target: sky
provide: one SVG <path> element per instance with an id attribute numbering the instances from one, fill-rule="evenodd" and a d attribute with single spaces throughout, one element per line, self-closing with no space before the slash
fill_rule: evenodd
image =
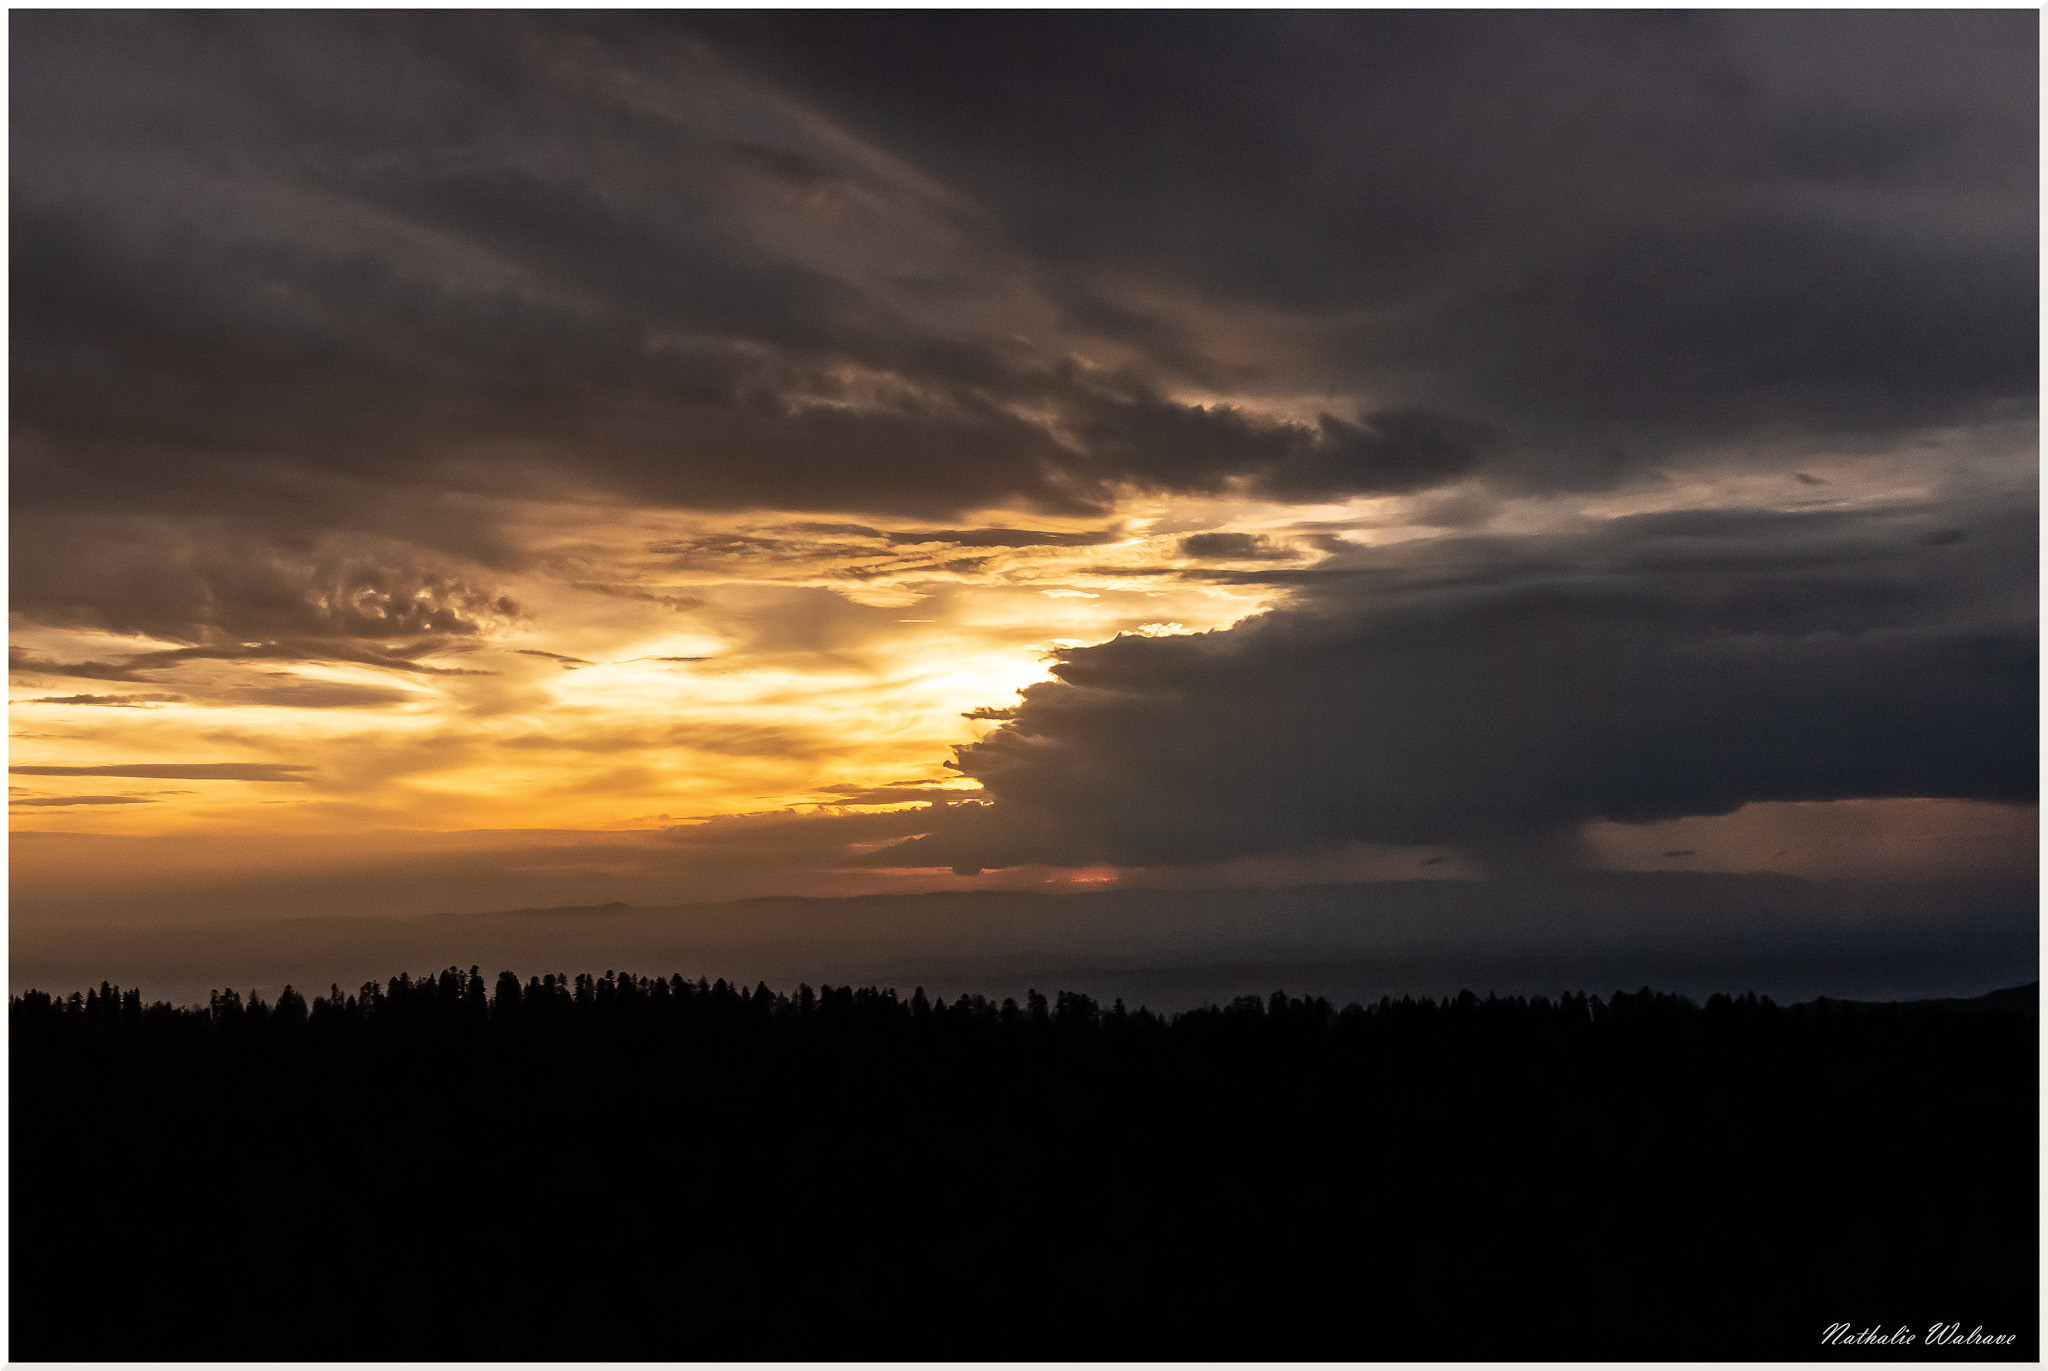
<path id="1" fill-rule="evenodd" d="M 1754 12 L 16 13 L 11 14 L 10 863 L 14 936 L 116 924 L 925 892 L 1252 888 L 1639 873 L 2032 885 L 2037 857 L 2038 15 L 2012 10 Z"/>

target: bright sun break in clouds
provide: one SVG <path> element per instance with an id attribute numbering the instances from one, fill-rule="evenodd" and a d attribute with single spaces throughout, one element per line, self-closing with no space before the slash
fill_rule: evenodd
<path id="1" fill-rule="evenodd" d="M 1312 564 L 1322 552 L 1260 535 L 1210 535 L 1257 541 L 1250 557 L 1189 558 L 1181 535 L 1150 536 L 1143 515 L 1060 528 L 888 529 L 783 515 L 680 519 L 647 511 L 534 510 L 529 573 L 492 582 L 492 599 L 517 608 L 393 663 L 279 663 L 256 642 L 189 657 L 190 643 L 88 630 L 29 629 L 16 634 L 17 769 L 17 801 L 41 829 L 162 834 L 221 822 L 293 830 L 362 822 L 432 829 L 632 826 L 788 807 L 901 808 L 940 788 L 965 798 L 980 789 L 940 766 L 951 746 L 978 738 L 1024 686 L 1047 679 L 1053 651 L 1130 633 L 1151 635 L 1225 628 L 1275 601 L 1270 587 L 1191 583 L 1182 576 L 1282 556 Z M 66 800 L 59 777 L 23 768 L 97 768 L 132 763 L 210 765 L 291 756 L 290 774 L 166 790 L 134 782 L 118 817 Z M 367 616 L 400 620 L 436 610 L 432 587 L 395 606 L 385 592 L 343 581 L 329 593 Z M 62 663 L 121 663 L 118 681 L 63 695 Z"/>

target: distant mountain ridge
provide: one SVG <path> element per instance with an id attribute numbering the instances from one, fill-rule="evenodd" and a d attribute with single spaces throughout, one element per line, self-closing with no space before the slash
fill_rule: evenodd
<path id="1" fill-rule="evenodd" d="M 1995 1012 L 2017 1012 L 2032 1018 L 2038 1018 L 2038 980 L 2024 985 L 1995 990 L 1972 998 L 1951 998 L 1885 1001 L 1843 1000 L 1823 996 L 1807 1003 L 1816 1006 L 1854 1010 L 1903 1009 L 1937 1011 L 1977 1015 Z"/>
<path id="2" fill-rule="evenodd" d="M 194 920 L 142 906 L 124 921 L 10 921 L 9 971 L 12 991 L 120 983 L 177 1003 L 205 1003 L 214 989 L 355 986 L 400 970 L 477 964 L 529 976 L 605 969 L 718 976 L 743 983 L 887 985 L 1003 998 L 1052 987 L 1171 1012 L 1281 988 L 1343 1004 L 1405 995 L 1606 993 L 1650 985 L 1693 998 L 1753 992 L 1787 1005 L 1815 999 L 1876 1004 L 1974 996 L 2039 978 L 2039 890 L 2026 884 L 1812 882 L 1782 876 L 1609 873 L 1510 882 L 1412 881 L 1260 888 L 1127 888 L 1090 892 L 956 891 L 848 896 L 776 896 L 648 907 L 612 902 L 468 912 Z"/>

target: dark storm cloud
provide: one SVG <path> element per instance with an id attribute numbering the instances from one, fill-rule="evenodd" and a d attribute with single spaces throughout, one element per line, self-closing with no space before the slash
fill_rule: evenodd
<path id="1" fill-rule="evenodd" d="M 111 776 L 158 779 L 255 781 L 262 782 L 304 782 L 310 768 L 296 765 L 251 763 L 213 763 L 209 764 L 132 764 L 88 766 L 20 765 L 9 767 L 11 774 L 53 776 Z"/>
<path id="2" fill-rule="evenodd" d="M 664 504 L 942 514 L 1012 498 L 1071 513 L 1095 507 L 1117 481 L 1205 493 L 1238 478 L 1279 499 L 1423 489 L 1492 462 L 1523 481 L 1586 481 L 1709 432 L 1892 428 L 2031 396 L 2034 371 L 2034 22 L 2023 12 L 1634 15 L 1348 14 L 556 16 L 49 13 L 12 18 L 14 480 L 17 507 L 254 512 L 320 529 L 370 523 L 440 543 L 481 536 L 419 517 L 440 492 L 602 490 Z M 866 275 L 779 247 L 771 231 L 844 215 L 913 259 L 920 224 L 1021 253 L 1069 315 L 1137 350 L 1128 373 L 1088 371 L 994 331 L 936 330 Z M 1259 385 L 1400 394 L 1402 405 L 1293 423 L 1164 398 L 1172 377 L 1204 371 L 1199 332 L 1101 293 L 1131 275 L 1323 321 L 1320 351 Z M 720 61 L 760 71 L 906 163 L 888 165 Z"/>
<path id="3" fill-rule="evenodd" d="M 1595 819 L 1638 822 L 1730 812 L 1751 801 L 1908 796 L 2024 801 L 2036 796 L 2037 652 L 2033 606 L 2034 519 L 1981 509 L 1968 541 L 1928 546 L 1928 513 L 1771 515 L 1713 511 L 1634 517 L 1573 537 L 1444 541 L 1359 550 L 1327 581 L 1305 585 L 1294 605 L 1212 634 L 1119 639 L 1062 653 L 1053 683 L 1031 686 L 1004 726 L 959 753 L 958 767 L 996 802 L 932 824 L 930 836 L 875 854 L 884 866 L 1187 862 L 1344 843 L 1459 844 L 1499 858 L 1558 856 L 1574 826 Z"/>
<path id="4" fill-rule="evenodd" d="M 1132 269 L 1327 318 L 1364 312 L 1324 362 L 1332 375 L 1405 374 L 1414 398 L 1500 423 L 1535 452 L 1523 479 L 1576 482 L 1603 475 L 1587 440 L 1669 448 L 1702 436 L 1778 425 L 1816 431 L 1881 431 L 2034 394 L 2037 17 L 2029 12 L 1599 13 L 695 15 L 687 19 L 979 195 L 1030 250 L 1086 283 Z M 1145 321 L 1105 305 L 1088 317 L 1175 368 L 1172 348 L 1142 342 Z"/>
<path id="5" fill-rule="evenodd" d="M 1144 375 L 1090 372 L 997 335 L 940 336 L 864 285 L 768 247 L 763 228 L 828 207 L 955 228 L 977 216 L 793 114 L 776 91 L 734 83 L 692 41 L 660 24 L 502 17 L 45 15 L 13 23 L 14 491 L 19 510 L 146 509 L 327 531 L 366 526 L 442 546 L 483 536 L 419 518 L 419 508 L 449 491 L 542 495 L 594 489 L 656 503 L 714 509 L 766 505 L 939 515 L 1014 498 L 1064 513 L 1098 508 L 1120 482 L 1208 492 L 1242 476 L 1283 495 L 1415 488 L 1464 469 L 1472 456 L 1448 419 L 1323 420 L 1303 425 L 1166 399 Z M 98 585 L 52 598 L 100 604 L 130 592 Z M 35 558 L 19 557 L 26 605 L 41 605 Z M 998 244 L 1003 225 L 973 221 Z"/>
<path id="6" fill-rule="evenodd" d="M 1414 407 L 1373 413 L 1357 424 L 1323 414 L 1314 425 L 1265 421 L 1226 405 L 1200 406 L 1179 404 L 1140 391 L 1137 395 L 1088 394 L 1062 418 L 1093 459 L 1096 477 L 1130 480 L 1157 489 L 1213 494 L 1240 477 L 1249 493 L 1280 500 L 1312 500 L 1351 495 L 1404 493 L 1440 485 L 1471 472 L 1493 434 L 1487 427 Z"/>

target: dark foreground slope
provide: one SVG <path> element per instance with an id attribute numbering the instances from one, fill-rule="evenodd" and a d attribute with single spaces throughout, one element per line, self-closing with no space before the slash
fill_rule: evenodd
<path id="1" fill-rule="evenodd" d="M 1660 996 L 1388 1003 L 1344 1010 L 1278 996 L 1162 1019 L 1068 996 L 1016 1006 L 840 989 L 795 994 L 626 977 L 527 986 L 451 972 L 342 997 L 180 1011 L 114 993 L 12 1002 L 12 1355 L 21 1359 L 1381 1358 L 1793 1358 L 1884 1353 L 1821 1343 L 1830 1324 L 1924 1331 L 1938 1321 L 2019 1340 L 1904 1355 L 2037 1355 L 2036 1038 L 2022 1014 L 1804 1007 Z"/>

